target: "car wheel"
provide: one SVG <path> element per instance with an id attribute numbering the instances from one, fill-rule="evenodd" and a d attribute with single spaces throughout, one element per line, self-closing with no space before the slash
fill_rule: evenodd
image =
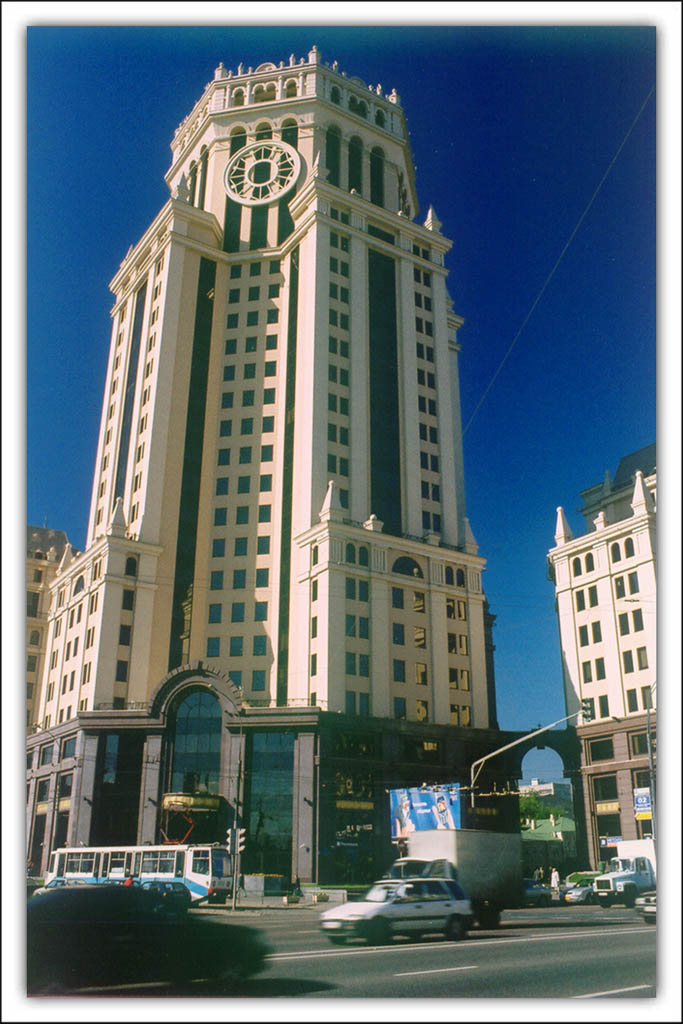
<path id="1" fill-rule="evenodd" d="M 370 923 L 367 930 L 367 942 L 371 945 L 383 945 L 389 942 L 390 938 L 390 930 L 386 921 L 382 918 L 375 918 Z"/>
<path id="2" fill-rule="evenodd" d="M 595 901 L 595 897 L 592 893 L 588 893 L 585 899 L 586 906 L 587 905 L 594 905 Z"/>
<path id="3" fill-rule="evenodd" d="M 462 940 L 465 936 L 467 930 L 461 917 L 454 915 L 448 920 L 445 932 L 446 939 L 447 938 L 454 941 Z"/>
<path id="4" fill-rule="evenodd" d="M 632 908 L 635 906 L 636 894 L 635 890 L 628 889 L 624 894 L 624 901 L 627 908 Z"/>
<path id="5" fill-rule="evenodd" d="M 345 936 L 328 936 L 330 942 L 335 945 L 344 945 L 347 940 Z"/>

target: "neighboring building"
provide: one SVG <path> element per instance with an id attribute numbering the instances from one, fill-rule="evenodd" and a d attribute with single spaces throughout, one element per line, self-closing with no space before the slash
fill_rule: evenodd
<path id="1" fill-rule="evenodd" d="M 41 527 L 27 526 L 26 582 L 26 729 L 31 732 L 36 722 L 36 715 L 40 702 L 40 683 L 43 676 L 48 634 L 47 627 L 50 585 L 54 579 L 68 542 L 64 532 Z"/>
<path id="2" fill-rule="evenodd" d="M 573 806 L 571 783 L 543 782 L 537 779 L 532 779 L 530 784 L 519 784 L 518 789 L 520 796 L 536 795 L 541 803 L 557 807 L 570 813 Z"/>
<path id="3" fill-rule="evenodd" d="M 635 806 L 634 789 L 649 789 L 648 732 L 652 751 L 656 741 L 656 450 L 654 444 L 622 459 L 612 480 L 607 472 L 604 482 L 582 492 L 587 532 L 574 539 L 562 509 L 558 508 L 554 547 L 548 554 L 549 573 L 555 585 L 562 654 L 567 714 L 579 710 L 581 700 L 589 700 L 594 720 L 577 726 L 581 744 L 589 855 L 593 866 L 613 854 L 615 841 L 651 835 L 652 819 Z"/>
<path id="4" fill-rule="evenodd" d="M 543 868 L 545 883 L 549 882 L 552 867 L 556 867 L 562 876 L 579 866 L 576 861 L 577 851 L 575 822 L 571 818 L 550 816 L 546 819 L 531 820 L 522 826 L 522 846 L 523 868 L 525 876 L 530 877 L 538 866 Z"/>
<path id="5" fill-rule="evenodd" d="M 115 274 L 112 334 L 85 552 L 65 551 L 52 592 L 44 689 L 37 717 L 51 738 L 30 781 L 47 800 L 29 796 L 29 836 L 36 837 L 36 808 L 50 820 L 31 850 L 43 862 L 54 840 L 50 816 L 61 807 L 61 831 L 73 841 L 153 840 L 172 833 L 178 811 L 193 815 L 194 835 L 223 839 L 226 822 L 239 812 L 249 831 L 247 860 L 317 878 L 345 846 L 350 851 L 334 877 L 355 872 L 354 858 L 377 858 L 386 785 L 467 779 L 470 760 L 497 746 L 492 624 L 482 585 L 484 565 L 465 514 L 457 335 L 461 323 L 446 290 L 444 258 L 450 247 L 432 208 L 418 225 L 414 173 L 404 115 L 395 92 L 385 95 L 321 62 L 315 47 L 305 59 L 231 73 L 220 65 L 195 107 L 175 132 L 167 181 L 171 197 Z M 59 745 L 71 728 L 75 742 L 65 762 Z"/>

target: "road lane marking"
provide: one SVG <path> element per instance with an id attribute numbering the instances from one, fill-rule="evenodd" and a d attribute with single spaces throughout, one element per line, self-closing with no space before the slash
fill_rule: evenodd
<path id="1" fill-rule="evenodd" d="M 605 996 L 611 996 L 644 989 L 652 988 L 653 986 L 645 984 L 635 986 L 612 990 L 584 994 L 573 997 L 578 999 L 589 998 L 593 998 Z"/>
<path id="2" fill-rule="evenodd" d="M 478 969 L 478 965 L 469 965 L 467 966 L 453 967 L 438 969 L 432 969 L 420 971 L 403 972 L 394 974 L 394 977 L 401 977 L 431 974 L 467 970 L 474 969 Z"/>
<path id="3" fill-rule="evenodd" d="M 400 952 L 420 950 L 425 951 L 425 943 L 413 944 L 388 945 L 386 946 L 363 946 L 351 949 L 343 949 L 313 950 L 271 954 L 267 957 L 267 961 L 277 961 L 335 956 L 352 956 L 363 955 L 371 952 Z M 455 948 L 473 948 L 484 949 L 492 945 L 554 941 L 577 937 L 577 931 L 533 937 L 522 937 L 518 936 L 496 939 L 482 939 L 434 943 L 429 950 L 449 950 Z M 603 928 L 580 932 L 581 938 L 608 935 L 653 934 L 654 930 L 651 926 L 626 928 Z"/>

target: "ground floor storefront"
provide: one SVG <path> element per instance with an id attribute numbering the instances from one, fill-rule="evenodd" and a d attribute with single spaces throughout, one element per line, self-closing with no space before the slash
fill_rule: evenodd
<path id="1" fill-rule="evenodd" d="M 391 840 L 389 790 L 460 782 L 466 793 L 472 762 L 507 743 L 515 734 L 324 712 L 314 707 L 246 707 L 229 679 L 198 664 L 169 674 L 145 708 L 85 712 L 54 729 L 30 736 L 27 746 L 27 860 L 31 874 L 43 874 L 51 850 L 64 845 L 113 845 L 173 842 L 225 842 L 227 830 L 235 826 L 246 829 L 240 869 L 244 874 L 281 876 L 326 884 L 364 884 L 379 876 L 398 853 Z M 466 826 L 514 832 L 518 827 L 515 764 L 502 755 L 492 760 L 481 778 L 474 808 L 466 798 Z"/>

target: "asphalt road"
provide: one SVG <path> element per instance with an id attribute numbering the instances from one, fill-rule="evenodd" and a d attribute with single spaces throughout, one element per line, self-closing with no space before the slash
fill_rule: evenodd
<path id="1" fill-rule="evenodd" d="M 257 977 L 229 991 L 214 984 L 195 982 L 183 993 L 156 985 L 98 993 L 124 995 L 258 998 L 385 998 L 653 998 L 656 994 L 656 929 L 643 923 L 635 911 L 620 908 L 562 907 L 504 912 L 500 928 L 493 931 L 472 930 L 464 941 L 451 942 L 432 935 L 418 941 L 395 938 L 388 946 L 374 947 L 352 942 L 343 947 L 332 946 L 318 930 L 320 907 L 295 907 L 279 910 L 245 910 L 234 913 L 220 908 L 202 911 L 223 920 L 252 925 L 265 933 L 272 948 L 265 970 Z"/>

